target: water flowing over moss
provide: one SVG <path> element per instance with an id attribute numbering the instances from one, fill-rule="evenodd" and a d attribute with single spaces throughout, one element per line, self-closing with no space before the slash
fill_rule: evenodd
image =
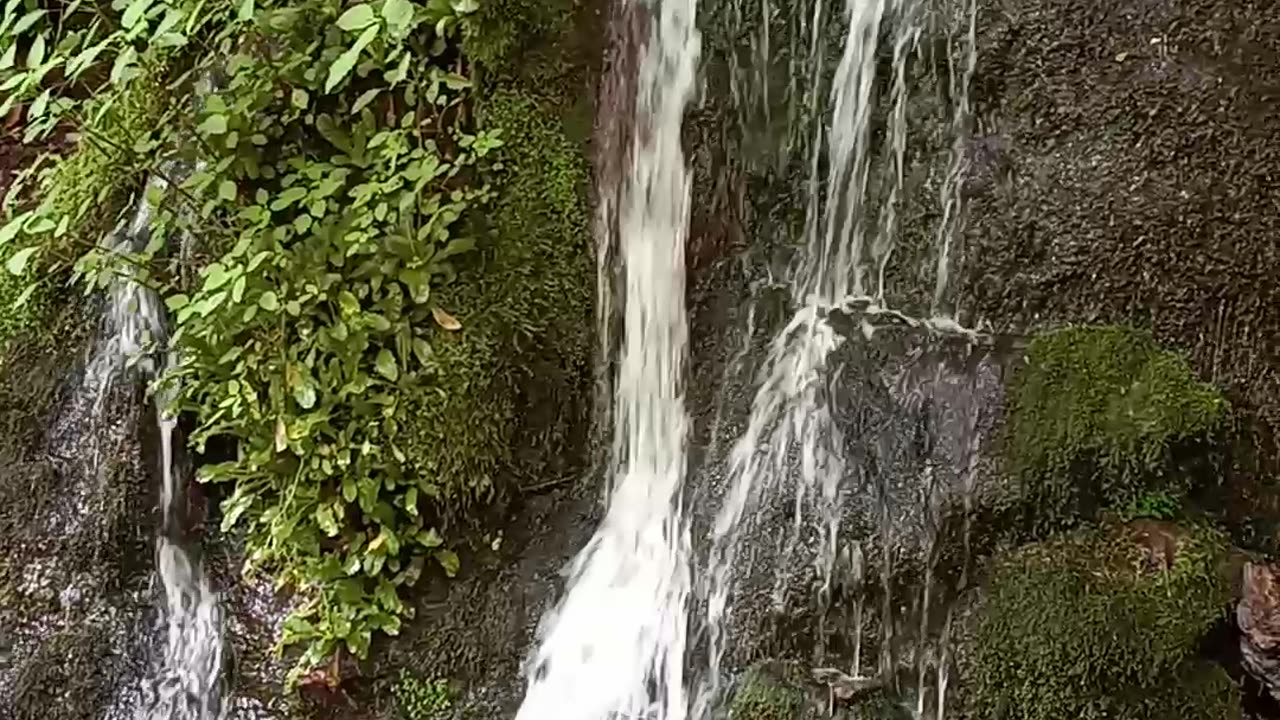
<path id="1" fill-rule="evenodd" d="M 1172 718 L 1177 717 L 1222 718 L 1238 716 L 1238 695 L 1220 671 L 1202 672 L 1193 658 L 1206 631 L 1226 615 L 1231 594 L 1224 570 L 1226 548 L 1222 537 L 1208 530 L 1179 531 L 1165 525 L 1148 529 L 1140 525 L 1084 531 L 1016 550 L 995 560 L 984 597 L 976 608 L 970 656 L 964 664 L 963 685 L 971 717 L 978 719 L 1071 720 L 1116 717 Z"/>
<path id="2" fill-rule="evenodd" d="M 1082 514 L 1088 516 L 1098 509 L 1133 502 L 1147 491 L 1166 490 L 1178 496 L 1188 489 L 1191 478 L 1173 468 L 1172 451 L 1177 443 L 1207 437 L 1227 415 L 1228 404 L 1217 389 L 1196 380 L 1182 356 L 1161 349 L 1147 334 L 1119 327 L 1072 327 L 1039 337 L 1030 344 L 1026 365 L 1014 382 L 1007 438 L 1008 462 L 1040 524 L 1058 526 Z"/>

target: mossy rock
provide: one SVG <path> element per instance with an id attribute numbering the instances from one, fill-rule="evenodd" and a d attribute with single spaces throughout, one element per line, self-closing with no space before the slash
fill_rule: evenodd
<path id="1" fill-rule="evenodd" d="M 472 499 L 486 500 L 498 489 L 497 472 L 508 465 L 522 432 L 537 439 L 539 463 L 563 455 L 578 417 L 589 367 L 594 270 L 591 255 L 586 198 L 588 167 L 581 147 L 566 137 L 559 112 L 564 105 L 559 98 L 540 96 L 514 86 L 496 86 L 477 105 L 478 120 L 485 127 L 503 130 L 502 169 L 495 175 L 495 202 L 471 219 L 473 235 L 481 239 L 480 251 L 462 267 L 457 281 L 437 292 L 435 300 L 459 318 L 463 328 L 434 344 L 437 381 L 416 398 L 412 424 L 404 430 L 422 472 L 435 479 L 451 509 L 460 513 Z"/>
<path id="2" fill-rule="evenodd" d="M 730 703 L 730 720 L 799 720 L 813 717 L 804 688 L 804 672 L 794 665 L 777 662 L 763 662 L 752 666 L 744 672 Z"/>
<path id="3" fill-rule="evenodd" d="M 1014 379 L 1006 429 L 1006 459 L 1037 528 L 1061 527 L 1081 518 L 1095 518 L 1100 510 L 1138 503 L 1144 495 L 1157 491 L 1181 498 L 1191 487 L 1192 475 L 1177 467 L 1175 451 L 1179 445 L 1209 439 L 1229 413 L 1228 403 L 1216 388 L 1197 381 L 1183 357 L 1162 349 L 1145 333 L 1121 327 L 1072 327 L 1036 338 L 1030 345 L 1025 366 Z"/>
<path id="4" fill-rule="evenodd" d="M 1165 717 L 1161 713 L 1186 710 L 1180 717 L 1234 717 L 1239 701 L 1213 674 L 1193 671 L 1189 666 L 1209 628 L 1226 616 L 1231 601 L 1226 546 L 1221 536 L 1210 530 L 1183 531 L 1164 523 L 1152 528 L 1118 525 L 1083 531 L 1016 550 L 993 560 L 985 591 L 971 618 L 961 682 L 970 716 L 976 719 L 1071 720 L 1118 717 Z M 1185 680 L 1193 674 L 1197 680 L 1192 687 Z"/>

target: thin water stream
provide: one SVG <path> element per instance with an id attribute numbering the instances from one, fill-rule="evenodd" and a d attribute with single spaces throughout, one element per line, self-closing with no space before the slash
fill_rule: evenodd
<path id="1" fill-rule="evenodd" d="M 140 691 L 141 701 L 137 703 L 136 720 L 217 720 L 222 717 L 223 649 L 222 618 L 217 595 L 210 587 L 198 562 L 184 544 L 185 484 L 187 477 L 177 455 L 181 440 L 176 417 L 171 412 L 171 390 L 158 390 L 152 398 L 160 446 L 160 491 L 161 529 L 156 541 L 157 574 L 163 591 L 164 604 L 160 611 L 164 645 Z M 173 359 L 167 349 L 168 331 L 164 304 L 155 290 L 131 279 L 118 279 L 109 290 L 109 320 L 112 333 L 96 361 L 98 371 L 114 381 L 127 379 L 131 367 L 144 382 L 153 383 L 167 372 Z M 105 241 L 120 253 L 138 252 L 147 244 L 153 207 L 147 197 L 140 198 L 131 221 Z M 166 182 L 155 178 L 150 185 L 163 191 Z"/>

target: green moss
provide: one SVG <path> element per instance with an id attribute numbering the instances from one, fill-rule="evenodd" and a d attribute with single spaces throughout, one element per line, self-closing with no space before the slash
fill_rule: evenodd
<path id="1" fill-rule="evenodd" d="M 571 421 L 573 402 L 587 374 L 593 274 L 586 210 L 587 164 L 581 148 L 566 137 L 556 97 L 540 97 L 513 87 L 494 87 L 477 106 L 482 126 L 502 128 L 505 145 L 501 153 L 503 167 L 495 177 L 496 200 L 473 220 L 473 232 L 481 241 L 481 251 L 454 283 L 437 294 L 440 303 L 459 318 L 464 327 L 435 346 L 438 383 L 419 397 L 408 436 L 414 439 L 413 454 L 449 499 L 485 498 L 494 488 L 494 473 L 510 458 L 518 417 L 553 431 Z M 533 394 L 549 399 L 536 408 L 523 407 L 519 399 Z M 557 438 L 546 438 L 541 455 L 555 454 Z M 541 414 L 553 409 L 552 418 Z M 536 384 L 542 392 L 529 391 Z"/>
<path id="2" fill-rule="evenodd" d="M 1231 594 L 1224 567 L 1226 547 L 1219 535 L 1203 530 L 1177 536 L 1176 551 L 1167 566 L 1151 562 L 1129 528 L 1115 527 L 1081 532 L 1023 548 L 994 561 L 986 593 L 974 614 L 971 655 L 963 668 L 968 707 L 975 719 L 1013 718 L 1047 720 L 1141 716 L 1116 713 L 1118 708 L 1174 703 L 1204 703 L 1213 713 L 1191 712 L 1181 717 L 1218 717 L 1225 702 L 1219 683 L 1207 679 L 1200 689 L 1183 688 L 1178 675 L 1191 660 L 1207 630 L 1227 613 Z M 1178 698 L 1166 697 L 1176 687 Z"/>
<path id="3" fill-rule="evenodd" d="M 403 669 L 393 689 L 400 718 L 404 720 L 436 720 L 447 715 L 453 705 L 454 693 L 447 680 L 439 678 L 433 679 L 424 679 Z"/>
<path id="4" fill-rule="evenodd" d="M 1088 516 L 1097 508 L 1121 506 L 1136 501 L 1146 492 L 1162 489 L 1180 497 L 1189 487 L 1187 476 L 1172 471 L 1171 452 L 1177 442 L 1206 437 L 1227 414 L 1228 405 L 1218 390 L 1196 380 L 1182 357 L 1163 350 L 1146 334 L 1118 327 L 1068 328 L 1035 339 L 1028 350 L 1027 365 L 1015 380 L 1008 423 L 1007 454 L 1013 475 L 1020 480 L 1029 506 L 1041 515 L 1036 522 L 1058 525 L 1081 514 Z"/>
<path id="5" fill-rule="evenodd" d="M 566 30 L 574 9 L 573 0 L 484 0 L 475 14 L 465 44 L 465 52 L 473 60 L 487 67 L 499 69 L 512 62 L 517 52 L 539 42 L 559 35 Z"/>
<path id="6" fill-rule="evenodd" d="M 730 704 L 730 720 L 795 720 L 802 716 L 805 706 L 805 695 L 796 685 L 785 678 L 789 674 L 774 663 L 761 663 L 747 670 Z"/>
<path id="7" fill-rule="evenodd" d="M 84 108 L 83 124 L 79 129 L 80 139 L 65 158 L 44 166 L 36 176 L 30 193 L 19 194 L 37 200 L 36 213 L 57 220 L 68 218 L 67 232 L 56 239 L 47 235 L 45 259 L 55 261 L 41 268 L 33 267 L 20 278 L 0 270 L 0 352 L 23 332 L 38 330 L 51 299 L 66 293 L 57 287 L 65 280 L 69 262 L 109 231 L 142 181 L 138 149 L 132 145 L 133 139 L 148 138 L 162 115 L 168 98 L 163 82 L 165 70 L 154 67 L 118 90 L 91 99 Z M 43 279 L 38 289 L 20 307 L 14 304 L 29 284 L 36 279 Z M 24 210 L 22 198 L 9 198 L 6 202 Z M 10 249 L 15 250 L 25 245 L 19 237 Z M 12 216 L 6 207 L 5 222 Z"/>

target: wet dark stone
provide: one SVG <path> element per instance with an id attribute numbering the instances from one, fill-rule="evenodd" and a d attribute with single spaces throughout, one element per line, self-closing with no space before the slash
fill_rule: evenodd
<path id="1" fill-rule="evenodd" d="M 973 91 L 980 124 L 997 130 L 1011 175 L 1005 186 L 976 185 L 967 215 L 960 304 L 963 318 L 1023 332 L 1071 323 L 1128 323 L 1150 328 L 1159 342 L 1186 352 L 1200 376 L 1225 388 L 1235 408 L 1235 439 L 1217 511 L 1229 522 L 1238 541 L 1263 550 L 1280 550 L 1280 446 L 1275 439 L 1280 417 L 1280 254 L 1280 214 L 1275 191 L 1280 164 L 1280 18 L 1268 2 L 1128 0 L 1103 4 L 1080 0 L 1045 0 L 1016 4 L 979 1 L 979 53 Z"/>

